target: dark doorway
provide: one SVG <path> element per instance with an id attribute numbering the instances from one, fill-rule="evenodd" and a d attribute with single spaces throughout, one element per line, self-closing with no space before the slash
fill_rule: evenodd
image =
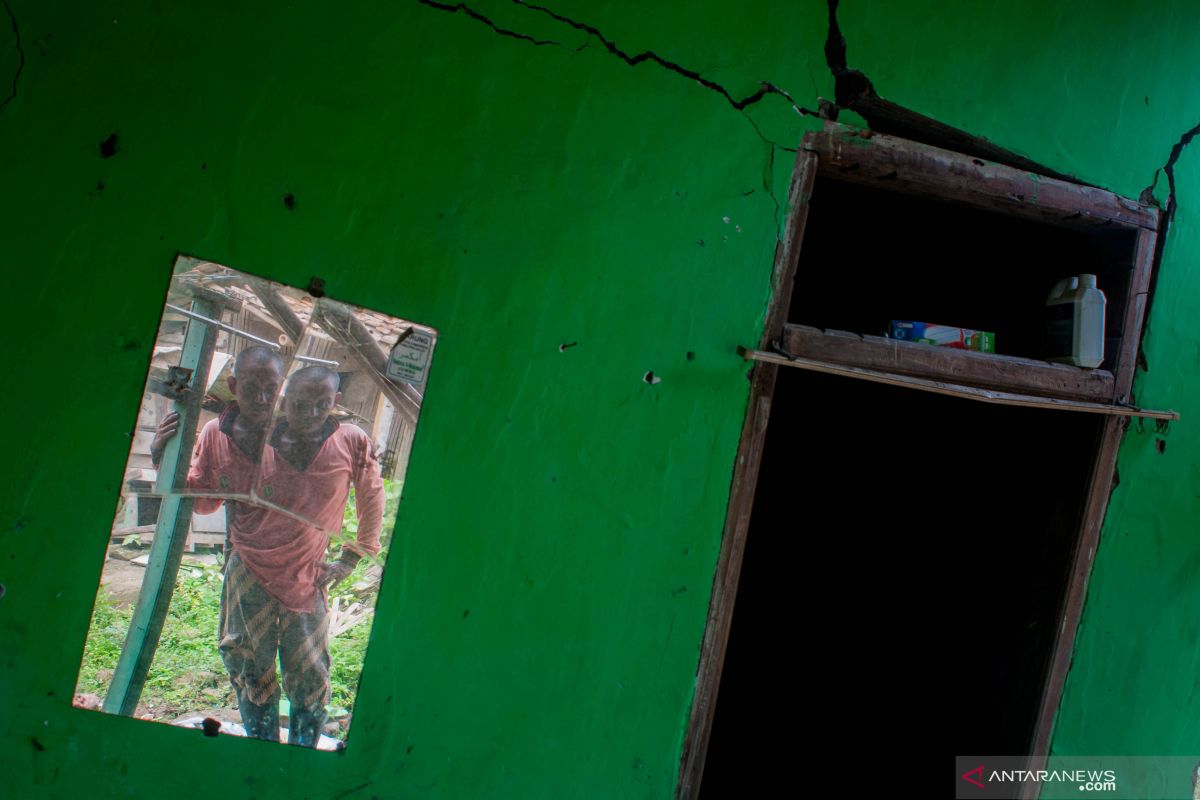
<path id="1" fill-rule="evenodd" d="M 1029 754 L 1103 422 L 1095 415 L 1000 406 L 780 367 L 777 379 L 701 787 L 702 798 L 737 797 L 787 764 L 807 758 L 814 741 L 866 756 L 884 749 L 982 755 Z M 1062 276 L 1096 272 L 1113 300 L 1124 296 L 1134 240 L 1129 232 L 1079 232 L 974 209 L 818 178 L 812 198 L 788 321 L 864 334 L 884 334 L 891 319 L 911 319 L 995 331 L 998 353 L 1042 357 L 1043 306 L 1048 289 Z M 1122 315 L 1110 300 L 1108 354 L 1119 348 Z M 929 742 L 929 727 L 951 744 Z"/>
<path id="2" fill-rule="evenodd" d="M 829 123 L 805 135 L 788 194 L 794 201 L 777 255 L 766 325 L 755 349 L 738 350 L 755 361 L 693 705 L 681 763 L 680 797 L 751 796 L 784 783 L 806 785 L 831 752 L 854 757 L 856 786 L 888 776 L 879 755 L 912 772 L 893 754 L 1027 755 L 1029 769 L 1042 769 L 1072 652 L 1124 427 L 1130 395 L 1161 214 L 1129 198 L 886 136 Z M 1034 363 L 1048 356 L 1046 296 L 1061 279 L 1092 273 L 1108 298 L 1104 361 L 1097 371 Z M 885 337 L 893 319 L 993 332 L 996 357 L 889 344 Z M 1178 415 L 1146 410 L 1145 416 L 1167 420 Z"/>
<path id="3" fill-rule="evenodd" d="M 945 752 L 926 738 L 930 727 L 959 754 L 1027 754 L 1098 433 L 1098 419 L 1088 415 L 995 406 L 790 369 L 780 369 L 701 789 L 702 798 L 732 797 L 777 774 L 778 766 L 806 758 L 813 744 L 866 755 L 890 748 Z"/>

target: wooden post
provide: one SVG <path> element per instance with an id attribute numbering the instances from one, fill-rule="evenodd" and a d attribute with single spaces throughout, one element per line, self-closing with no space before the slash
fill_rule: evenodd
<path id="1" fill-rule="evenodd" d="M 676 793 L 677 800 L 691 800 L 698 796 L 713 722 L 744 552 L 777 371 L 776 364 L 757 363 L 752 373 L 747 409 L 732 472 L 731 491 L 697 671 L 694 694 L 680 763 Z M 760 340 L 764 348 L 781 335 L 788 312 L 809 206 L 818 169 L 818 155 L 801 149 L 797 156 L 788 198 L 789 217 L 783 238 L 777 243 L 767 318 Z"/>
<path id="2" fill-rule="evenodd" d="M 362 366 L 365 373 L 388 399 L 396 411 L 414 425 L 420 408 L 420 396 L 409 386 L 396 383 L 386 376 L 388 357 L 363 324 L 345 307 L 338 303 L 318 301 L 314 311 L 315 320 L 323 331 L 347 348 L 350 356 Z"/>
<path id="3" fill-rule="evenodd" d="M 397 385 L 386 376 L 387 356 L 364 327 L 351 313 L 338 310 L 330 314 L 331 304 L 323 304 L 319 299 L 314 306 L 314 321 L 322 330 L 347 349 L 350 355 L 363 369 L 367 376 L 387 398 L 397 412 L 414 424 L 420 407 L 420 396 L 410 387 Z M 299 349 L 305 326 L 266 280 L 258 279 L 251 282 L 250 286 L 269 312 L 279 321 Z"/>
<path id="4" fill-rule="evenodd" d="M 129 628 L 103 707 L 105 712 L 131 716 L 135 710 L 161 635 L 163 625 L 173 593 L 192 515 L 193 499 L 179 496 L 185 485 L 213 353 L 217 328 L 192 319 L 188 324 L 180 360 L 180 367 L 193 370 L 189 386 L 181 398 L 176 398 L 173 409 L 180 414 L 179 432 L 167 443 L 158 472 L 155 492 L 163 496 L 146 572 Z M 221 313 L 220 304 L 196 296 L 190 310 L 206 317 L 215 317 Z"/>

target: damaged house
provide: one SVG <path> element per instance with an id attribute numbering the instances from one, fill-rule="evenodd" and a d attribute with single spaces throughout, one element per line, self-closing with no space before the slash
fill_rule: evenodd
<path id="1" fill-rule="evenodd" d="M 955 764 L 960 793 L 990 779 L 988 770 L 1113 769 L 1103 781 L 1145 797 L 1189 796 L 1197 763 L 1200 472 L 1195 437 L 1200 301 L 1200 168 L 1192 140 L 1200 127 L 1200 7 L 1194 4 L 781 2 L 661 4 L 503 1 L 320 5 L 304 0 L 247 7 L 129 2 L 104 7 L 4 0 L 0 23 L 0 262 L 10 283 L 3 329 L 10 376 L 0 523 L 0 796 L 19 798 L 207 796 L 274 798 L 711 798 L 773 796 L 809 783 L 810 741 L 874 752 L 901 740 L 907 777 L 949 782 L 949 754 L 980 759 Z M 384 477 L 404 482 L 347 741 L 326 753 L 74 707 L 71 699 L 113 530 L 155 527 L 131 482 L 155 483 L 148 444 L 171 401 L 145 403 L 147 379 L 169 382 L 195 323 L 220 325 L 204 380 L 203 422 L 230 401 L 230 364 L 254 340 L 337 372 L 343 396 L 333 415 L 370 436 Z M 383 367 L 408 319 L 437 330 L 437 361 L 419 386 L 389 380 Z M 310 315 L 322 295 L 364 311 L 342 339 L 326 332 L 301 354 L 286 319 Z M 1083 298 L 1095 279 L 1105 316 L 1062 352 L 1049 337 L 1065 296 Z M 203 320 L 172 273 L 180 253 L 191 260 L 187 280 L 220 298 L 221 318 Z M 967 348 L 898 340 L 916 322 L 943 325 Z M 1058 796 L 1024 773 L 993 796 Z M 217 547 L 225 521 L 187 522 Z"/>

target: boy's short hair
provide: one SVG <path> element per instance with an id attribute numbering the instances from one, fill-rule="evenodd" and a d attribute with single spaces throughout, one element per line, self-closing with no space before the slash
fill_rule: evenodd
<path id="1" fill-rule="evenodd" d="M 236 377 L 252 364 L 270 363 L 277 368 L 281 374 L 284 369 L 284 361 L 277 351 L 262 345 L 255 345 L 243 349 L 238 355 L 234 363 L 233 374 Z"/>
<path id="2" fill-rule="evenodd" d="M 288 379 L 289 386 L 296 382 L 307 382 L 324 381 L 331 384 L 336 393 L 340 388 L 340 376 L 335 372 L 325 367 L 317 365 L 311 365 L 296 371 Z"/>

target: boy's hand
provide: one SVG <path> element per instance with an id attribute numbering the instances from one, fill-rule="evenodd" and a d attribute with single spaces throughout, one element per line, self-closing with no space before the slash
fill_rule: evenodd
<path id="1" fill-rule="evenodd" d="M 180 420 L 179 412 L 171 412 L 165 416 L 157 428 L 156 433 L 150 445 L 150 454 L 153 462 L 156 466 L 161 460 L 163 453 L 168 442 L 178 431 Z"/>
<path id="2" fill-rule="evenodd" d="M 344 561 L 338 560 L 336 561 L 319 563 L 317 582 L 318 586 L 325 586 L 330 590 L 350 575 L 356 567 Z"/>

